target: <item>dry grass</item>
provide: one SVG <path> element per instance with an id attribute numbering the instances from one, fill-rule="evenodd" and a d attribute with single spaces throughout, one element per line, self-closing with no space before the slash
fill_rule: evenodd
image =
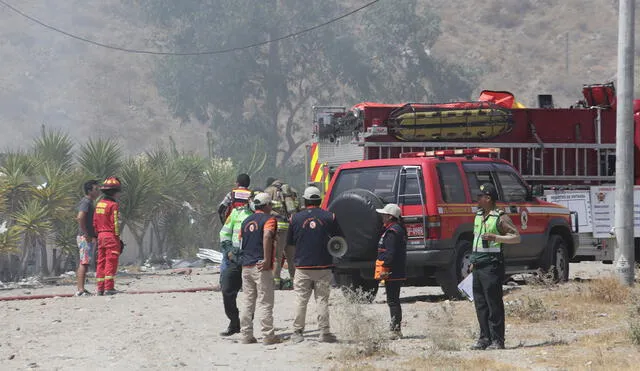
<path id="1" fill-rule="evenodd" d="M 527 296 L 522 299 L 518 299 L 505 303 L 505 313 L 507 317 L 513 317 L 525 322 L 534 323 L 549 320 L 556 319 L 553 312 L 549 310 L 548 306 L 544 302 L 541 298 Z"/>
<path id="2" fill-rule="evenodd" d="M 549 271 L 545 272 L 540 269 L 538 269 L 537 273 L 529 275 L 525 275 L 524 279 L 527 285 L 537 287 L 544 287 L 548 288 L 555 287 L 558 285 L 554 278 L 555 266 L 551 266 Z"/>
<path id="3" fill-rule="evenodd" d="M 427 335 L 427 339 L 433 343 L 435 349 L 446 351 L 457 351 L 461 350 L 461 340 L 457 333 L 456 329 L 459 329 L 463 323 L 459 323 L 456 318 L 460 319 L 460 317 L 456 315 L 456 307 L 449 301 L 445 301 L 436 308 L 429 310 L 426 314 L 430 322 L 436 323 L 439 325 L 432 328 Z"/>
<path id="4" fill-rule="evenodd" d="M 588 288 L 585 293 L 585 298 L 594 302 L 617 304 L 624 304 L 628 298 L 631 292 L 631 288 L 622 284 L 618 278 L 614 277 L 606 277 L 591 281 L 588 285 Z"/>
<path id="5" fill-rule="evenodd" d="M 339 356 L 340 360 L 362 359 L 378 355 L 390 355 L 394 353 L 389 349 L 389 318 L 381 316 L 375 312 L 372 306 L 366 299 L 367 294 L 361 291 L 346 291 L 341 295 L 336 296 L 332 308 L 332 316 L 336 321 L 341 335 L 343 347 Z"/>
<path id="6" fill-rule="evenodd" d="M 511 364 L 501 362 L 494 359 L 482 357 L 466 358 L 458 356 L 450 356 L 437 351 L 431 353 L 425 357 L 418 357 L 405 362 L 401 365 L 401 369 L 416 370 L 481 370 L 518 370 L 519 368 Z"/>
<path id="7" fill-rule="evenodd" d="M 632 344 L 636 345 L 640 345 L 640 296 L 637 292 L 630 296 L 628 312 L 628 337 Z"/>
<path id="8" fill-rule="evenodd" d="M 536 360 L 537 364 L 544 367 L 550 367 L 562 369 L 631 370 L 635 370 L 640 360 L 640 353 L 629 345 L 629 340 L 625 337 L 625 333 L 619 327 L 612 330 L 600 333 L 596 333 L 583 336 L 576 341 L 564 347 L 558 348 L 546 348 L 542 350 L 531 351 L 530 355 L 537 355 Z"/>

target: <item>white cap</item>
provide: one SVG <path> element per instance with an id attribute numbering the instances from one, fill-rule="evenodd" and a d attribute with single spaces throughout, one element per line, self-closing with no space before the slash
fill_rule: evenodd
<path id="1" fill-rule="evenodd" d="M 317 187 L 313 186 L 310 186 L 305 189 L 303 196 L 304 199 L 309 200 L 320 200 L 321 198 L 321 192 Z"/>
<path id="2" fill-rule="evenodd" d="M 262 192 L 254 196 L 253 201 L 254 206 L 263 206 L 271 203 L 272 202 L 271 197 L 268 193 Z"/>
<path id="3" fill-rule="evenodd" d="M 377 213 L 389 215 L 393 216 L 398 219 L 401 217 L 401 211 L 400 207 L 396 204 L 391 203 L 384 206 L 384 208 L 380 209 L 376 209 Z"/>

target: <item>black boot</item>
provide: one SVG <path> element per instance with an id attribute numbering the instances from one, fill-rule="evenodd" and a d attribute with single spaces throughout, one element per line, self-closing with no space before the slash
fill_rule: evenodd
<path id="1" fill-rule="evenodd" d="M 238 323 L 231 323 L 226 330 L 220 333 L 220 337 L 221 336 L 225 337 L 233 335 L 240 332 L 240 327 Z"/>
<path id="2" fill-rule="evenodd" d="M 472 350 L 484 350 L 488 348 L 491 343 L 488 339 L 483 338 L 479 338 L 476 343 L 469 348 Z"/>

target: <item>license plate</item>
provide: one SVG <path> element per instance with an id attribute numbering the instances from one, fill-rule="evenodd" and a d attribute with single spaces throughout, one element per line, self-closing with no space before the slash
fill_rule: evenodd
<path id="1" fill-rule="evenodd" d="M 420 236 L 420 237 L 424 235 L 424 231 L 423 226 L 422 224 L 406 224 L 405 226 L 406 228 L 408 237 L 416 237 Z"/>

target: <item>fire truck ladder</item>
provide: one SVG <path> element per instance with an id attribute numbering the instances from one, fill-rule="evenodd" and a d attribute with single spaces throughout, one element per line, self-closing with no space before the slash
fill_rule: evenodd
<path id="1" fill-rule="evenodd" d="M 547 182 L 554 181 L 566 183 L 578 183 L 587 181 L 594 183 L 615 182 L 615 144 L 577 143 L 509 143 L 465 142 L 365 142 L 361 144 L 366 148 L 378 148 L 378 158 L 392 158 L 393 149 L 400 148 L 400 153 L 429 151 L 449 149 L 467 149 L 491 147 L 500 149 L 499 157 L 509 162 L 516 167 L 527 181 Z"/>
<path id="2" fill-rule="evenodd" d="M 425 246 L 427 234 L 427 214 L 424 190 L 424 182 L 421 175 L 421 168 L 418 166 L 403 166 L 400 175 L 400 180 L 396 197 L 398 204 L 401 205 L 405 204 L 407 198 L 418 198 L 421 206 L 422 215 L 403 215 L 403 221 L 406 223 L 421 223 L 423 233 L 421 237 L 409 237 L 409 248 L 415 247 L 414 241 L 419 238 L 419 245 L 421 248 Z M 409 179 L 414 179 L 417 185 L 417 189 L 408 190 L 407 184 Z"/>

